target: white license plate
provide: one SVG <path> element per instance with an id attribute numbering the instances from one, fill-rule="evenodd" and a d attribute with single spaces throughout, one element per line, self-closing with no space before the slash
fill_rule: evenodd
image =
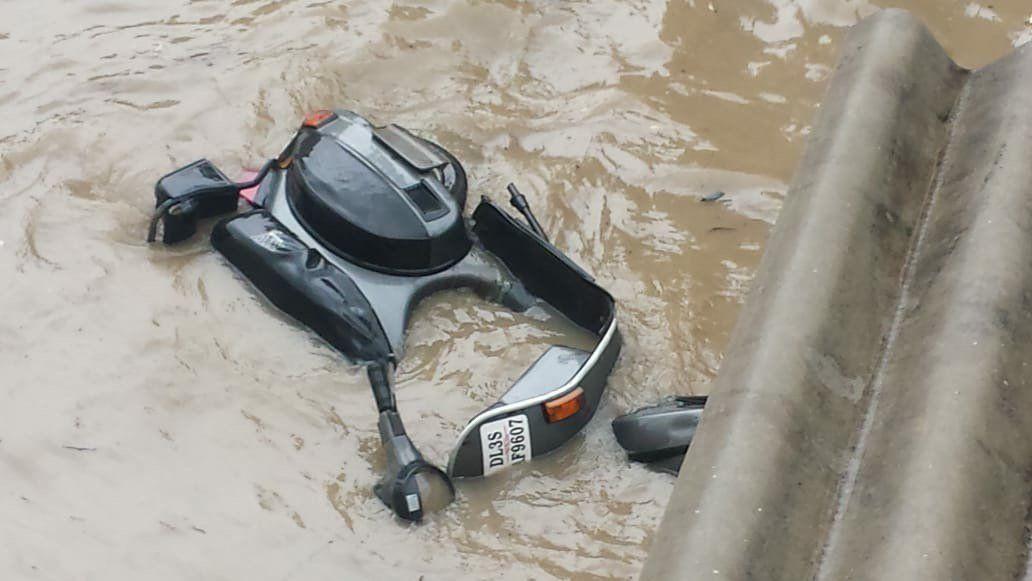
<path id="1" fill-rule="evenodd" d="M 529 422 L 526 415 L 521 414 L 485 423 L 480 426 L 483 466 L 483 472 L 485 476 L 507 468 L 512 465 L 530 460 L 532 458 Z"/>

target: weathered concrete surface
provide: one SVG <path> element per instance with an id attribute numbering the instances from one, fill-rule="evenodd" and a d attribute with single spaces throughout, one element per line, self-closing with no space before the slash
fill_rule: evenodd
<path id="1" fill-rule="evenodd" d="M 886 9 L 856 26 L 849 36 L 802 161 L 731 342 L 700 429 L 687 458 L 643 574 L 644 579 L 1016 579 L 1026 577 L 1032 465 L 1032 181 L 1032 49 L 1027 48 L 973 73 L 957 67 L 922 25 L 905 12 Z"/>

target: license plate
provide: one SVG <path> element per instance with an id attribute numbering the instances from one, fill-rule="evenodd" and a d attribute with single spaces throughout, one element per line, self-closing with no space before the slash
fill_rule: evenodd
<path id="1" fill-rule="evenodd" d="M 480 431 L 483 465 L 483 472 L 485 476 L 505 469 L 515 464 L 531 460 L 530 431 L 527 416 L 521 414 L 481 424 Z"/>

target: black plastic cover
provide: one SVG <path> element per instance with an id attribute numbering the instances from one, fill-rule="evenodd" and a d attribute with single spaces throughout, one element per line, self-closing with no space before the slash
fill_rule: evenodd
<path id="1" fill-rule="evenodd" d="M 292 164 L 287 174 L 287 197 L 293 211 L 304 227 L 323 244 L 334 252 L 361 266 L 392 274 L 419 275 L 440 271 L 461 260 L 472 247 L 462 217 L 462 207 L 442 200 L 429 183 L 438 180 L 438 189 L 447 192 L 434 173 L 411 167 L 412 175 L 420 176 L 413 183 L 399 184 L 392 181 L 373 163 L 332 135 L 333 124 L 326 127 L 327 132 L 303 129 L 296 141 Z M 383 155 L 390 155 L 400 163 L 408 163 L 377 139 L 366 146 L 382 147 Z"/>
<path id="2" fill-rule="evenodd" d="M 206 159 L 201 159 L 165 175 L 155 185 L 155 206 L 159 207 L 169 200 L 182 200 L 162 216 L 163 235 L 162 240 L 166 245 L 186 240 L 196 232 L 196 220 L 233 212 L 237 209 L 238 189 L 213 163 Z"/>
<path id="3" fill-rule="evenodd" d="M 615 302 L 611 295 L 599 286 L 575 263 L 551 244 L 541 239 L 526 226 L 516 220 L 485 198 L 473 213 L 474 232 L 487 250 L 496 255 L 524 286 L 533 294 L 550 304 L 576 324 L 597 335 L 601 334 L 615 315 Z"/>
<path id="4" fill-rule="evenodd" d="M 349 276 L 324 258 L 319 252 L 306 246 L 264 210 L 256 210 L 218 222 L 212 233 L 212 244 L 221 253 L 277 307 L 310 328 L 355 363 L 382 362 L 394 359 L 388 340 L 369 302 Z"/>
<path id="5" fill-rule="evenodd" d="M 670 466 L 679 467 L 679 461 L 669 459 L 676 457 L 683 457 L 688 450 L 702 416 L 708 396 L 676 396 L 658 404 L 638 409 L 630 413 L 622 415 L 613 420 L 612 428 L 619 444 L 626 450 L 631 460 L 652 463 L 658 463 L 656 467 L 669 471 Z"/>

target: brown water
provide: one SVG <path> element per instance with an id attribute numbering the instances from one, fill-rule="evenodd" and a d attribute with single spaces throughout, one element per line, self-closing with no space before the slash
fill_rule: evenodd
<path id="1" fill-rule="evenodd" d="M 977 67 L 1032 37 L 1028 0 L 1001 0 L 982 6 L 964 1 L 752 0 L 529 2 L 108 1 L 6 0 L 0 28 L 0 573 L 6 579 L 279 579 L 628 578 L 639 570 L 674 480 L 626 463 L 608 428 L 613 416 L 668 394 L 706 392 L 814 115 L 844 27 L 886 3 L 918 12 L 963 65 Z M 305 112 L 329 106 L 352 108 L 379 122 L 396 121 L 442 143 L 464 161 L 471 176 L 471 198 L 485 194 L 500 200 L 507 181 L 519 182 L 557 243 L 591 271 L 617 297 L 626 345 L 600 413 L 584 433 L 556 454 L 490 480 L 460 483 L 458 502 L 420 527 L 399 525 L 370 493 L 380 466 L 372 400 L 363 378 L 327 347 L 270 309 L 213 254 L 204 236 L 178 248 L 148 247 L 142 241 L 156 177 L 202 155 L 233 172 L 277 152 Z M 431 460 L 442 462 L 465 420 L 494 400 L 547 343 L 564 339 L 562 328 L 502 311 L 458 292 L 422 304 L 410 334 L 398 394 L 415 439 Z M 702 203 L 698 198 L 718 190 L 728 194 L 718 203 Z"/>

